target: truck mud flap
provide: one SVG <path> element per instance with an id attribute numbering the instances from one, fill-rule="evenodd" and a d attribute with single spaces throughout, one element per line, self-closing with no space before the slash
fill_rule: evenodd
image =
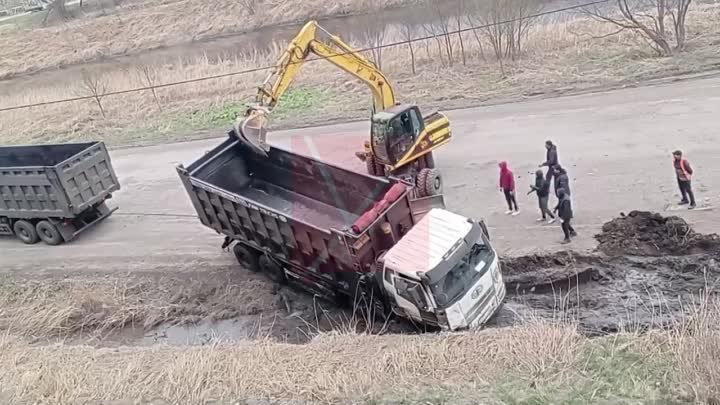
<path id="1" fill-rule="evenodd" d="M 58 221 L 54 223 L 60 232 L 65 241 L 70 241 L 77 237 L 78 235 L 92 227 L 108 217 L 113 213 L 118 210 L 119 207 L 109 207 L 104 203 L 91 210 L 98 214 L 96 218 L 88 222 L 82 222 L 82 225 L 78 227 L 76 224 L 78 221 L 82 221 L 82 218 L 77 218 L 68 224 L 62 221 Z"/>

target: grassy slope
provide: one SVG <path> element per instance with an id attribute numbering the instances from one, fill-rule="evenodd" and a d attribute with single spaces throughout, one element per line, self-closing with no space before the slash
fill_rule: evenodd
<path id="1" fill-rule="evenodd" d="M 364 404 L 402 403 L 453 404 L 565 404 L 572 405 L 609 404 L 666 404 L 690 402 L 692 388 L 700 389 L 698 400 L 703 400 L 709 391 L 701 385 L 709 381 L 702 378 L 689 379 L 681 372 L 688 367 L 678 362 L 683 359 L 674 353 L 679 347 L 667 334 L 637 335 L 627 334 L 592 340 L 577 335 L 572 327 L 534 323 L 526 326 L 477 334 L 406 336 L 320 336 L 307 345 L 296 346 L 265 341 L 243 344 L 219 344 L 208 347 L 169 347 L 102 349 L 68 345 L 30 346 L 9 336 L 0 340 L 0 381 L 10 404 L 26 401 L 30 403 L 77 404 L 85 400 L 117 404 L 140 400 L 162 399 L 168 403 L 201 404 L 211 400 L 244 400 L 251 399 L 304 400 L 316 403 L 338 403 L 342 401 Z M 682 344 L 698 347 L 696 338 L 685 337 Z M 718 355 L 703 362 L 720 360 Z"/>

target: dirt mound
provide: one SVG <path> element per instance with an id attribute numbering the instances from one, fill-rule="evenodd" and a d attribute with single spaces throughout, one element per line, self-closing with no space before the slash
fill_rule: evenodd
<path id="1" fill-rule="evenodd" d="M 635 255 L 644 256 L 683 255 L 709 252 L 720 248 L 720 237 L 716 234 L 702 234 L 695 232 L 685 220 L 676 216 L 664 217 L 657 213 L 642 211 L 632 211 L 627 215 L 623 215 L 604 224 L 601 233 L 595 236 L 599 243 L 598 249 L 606 254 L 615 255 Z"/>

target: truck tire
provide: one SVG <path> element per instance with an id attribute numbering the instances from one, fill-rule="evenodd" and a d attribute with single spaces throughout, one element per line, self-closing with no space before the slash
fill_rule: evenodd
<path id="1" fill-rule="evenodd" d="M 63 238 L 57 228 L 53 224 L 46 220 L 42 220 L 36 224 L 36 228 L 38 236 L 43 240 L 46 244 L 54 246 L 59 245 L 63 242 Z"/>
<path id="2" fill-rule="evenodd" d="M 259 255 L 257 252 L 237 242 L 233 248 L 233 252 L 239 264 L 244 268 L 252 272 L 259 272 L 260 270 L 258 263 Z"/>
<path id="3" fill-rule="evenodd" d="M 35 227 L 32 223 L 24 220 L 17 220 L 13 226 L 13 230 L 17 238 L 21 240 L 24 244 L 34 244 L 39 241 L 39 237 Z"/>
<path id="4" fill-rule="evenodd" d="M 419 192 L 422 197 L 438 195 L 442 193 L 443 186 L 440 171 L 437 169 L 424 168 L 418 173 L 417 186 Z"/>
<path id="5" fill-rule="evenodd" d="M 259 256 L 259 267 L 263 273 L 265 273 L 268 278 L 274 282 L 280 284 L 285 284 L 286 280 L 285 274 L 282 266 L 266 254 Z"/>

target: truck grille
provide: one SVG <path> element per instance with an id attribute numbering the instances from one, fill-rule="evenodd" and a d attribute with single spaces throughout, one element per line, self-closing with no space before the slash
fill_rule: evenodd
<path id="1" fill-rule="evenodd" d="M 482 311 L 495 296 L 497 292 L 493 284 L 470 310 L 467 317 L 468 321 L 472 319 L 473 320 L 479 316 Z"/>

